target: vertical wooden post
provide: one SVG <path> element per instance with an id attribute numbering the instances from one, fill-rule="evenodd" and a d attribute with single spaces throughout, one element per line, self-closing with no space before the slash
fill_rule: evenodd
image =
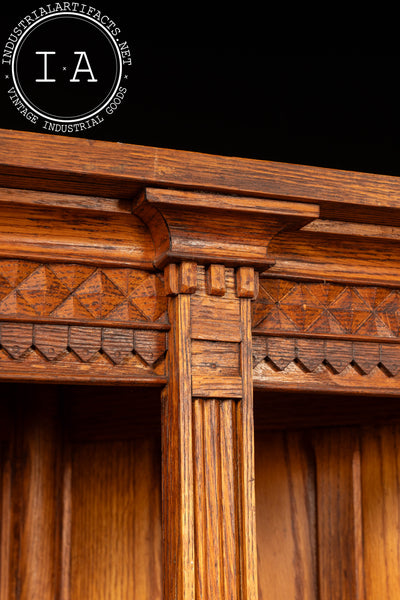
<path id="1" fill-rule="evenodd" d="M 10 600 L 52 600 L 58 595 L 60 560 L 60 510 L 61 500 L 59 424 L 56 390 L 33 389 L 30 396 L 17 410 L 18 423 L 14 448 L 14 463 L 12 487 L 12 533 L 14 542 L 11 559 Z"/>
<path id="2" fill-rule="evenodd" d="M 192 427 L 190 344 L 190 296 L 183 294 L 170 298 L 169 316 L 173 326 L 170 331 L 169 346 L 169 370 L 172 375 L 169 381 L 168 389 L 163 398 L 162 430 L 163 472 L 163 537 L 164 567 L 164 599 L 190 600 L 194 599 L 193 590 L 194 566 L 193 531 L 193 472 L 191 459 Z"/>
<path id="3" fill-rule="evenodd" d="M 255 289 L 255 275 L 252 269 L 242 267 L 236 270 L 213 264 L 207 269 L 189 261 L 178 266 L 170 265 L 166 270 L 166 288 L 170 296 L 169 312 L 171 327 L 169 345 L 169 383 L 163 401 L 163 442 L 164 554 L 165 600 L 257 600 L 255 525 L 254 470 L 250 301 Z"/>

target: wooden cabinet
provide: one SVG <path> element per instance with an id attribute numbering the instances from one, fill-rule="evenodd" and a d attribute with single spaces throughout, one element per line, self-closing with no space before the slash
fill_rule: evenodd
<path id="1" fill-rule="evenodd" d="M 88 600 L 142 598 L 173 600 L 296 600 L 385 600 L 399 596 L 399 539 L 400 251 L 400 179 L 391 177 L 2 130 L 0 140 L 0 600 Z"/>

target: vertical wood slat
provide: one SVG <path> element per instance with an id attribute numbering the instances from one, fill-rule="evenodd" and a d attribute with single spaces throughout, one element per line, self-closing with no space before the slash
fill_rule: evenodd
<path id="1" fill-rule="evenodd" d="M 18 414 L 19 423 L 16 437 L 14 455 L 14 473 L 12 495 L 12 511 L 14 541 L 11 561 L 10 600 L 53 600 L 58 593 L 60 560 L 60 479 L 59 428 L 56 399 L 51 391 L 47 391 L 47 397 L 43 390 L 41 396 L 33 394 L 29 402 L 24 403 L 23 411 Z"/>
<path id="2" fill-rule="evenodd" d="M 160 497 L 158 492 L 159 474 L 159 463 L 155 458 L 159 452 L 159 446 L 152 438 L 74 444 L 72 455 L 72 475 L 71 490 L 73 510 L 72 514 L 70 599 L 107 600 L 111 598 L 144 598 L 161 599 L 160 553 L 161 549 L 159 525 L 160 519 Z"/>
<path id="3" fill-rule="evenodd" d="M 152 438 L 146 438 L 142 440 L 138 438 L 135 442 L 134 497 L 135 502 L 134 525 L 134 582 L 135 590 L 133 598 L 150 598 L 154 600 L 161 600 L 162 596 L 161 547 L 161 496 L 159 491 L 160 473 L 160 453 L 159 440 Z"/>
<path id="4" fill-rule="evenodd" d="M 400 553 L 399 537 L 400 521 L 400 425 L 367 427 L 362 433 L 361 441 L 362 459 L 361 465 L 362 487 L 362 502 L 364 537 L 365 585 L 366 598 L 387 600 L 400 597 L 400 580 L 399 575 Z"/>
<path id="5" fill-rule="evenodd" d="M 164 598 L 168 600 L 193 600 L 195 592 L 194 575 L 193 484 L 192 432 L 191 368 L 190 359 L 190 295 L 180 294 L 169 298 L 169 320 L 173 325 L 169 333 L 168 356 L 169 380 L 167 393 L 163 396 L 162 432 L 163 506 Z"/>
<path id="6" fill-rule="evenodd" d="M 355 570 L 356 594 L 356 600 L 365 600 L 365 575 L 364 570 L 365 566 L 364 555 L 364 549 L 363 514 L 362 504 L 363 502 L 363 496 L 361 470 L 361 459 L 360 440 L 358 442 L 352 456 L 353 498 L 354 538 L 354 562 Z"/>
<path id="7" fill-rule="evenodd" d="M 218 406 L 215 400 L 203 402 L 203 423 L 199 423 L 198 426 L 203 425 L 204 457 L 205 484 L 204 488 L 205 494 L 205 532 L 204 539 L 205 573 L 198 572 L 197 576 L 204 579 L 204 598 L 224 598 L 223 591 L 222 571 L 223 565 L 220 554 L 222 547 L 220 518 L 223 507 L 221 503 L 221 493 L 220 472 L 221 468 L 219 450 L 219 422 Z"/>
<path id="8" fill-rule="evenodd" d="M 65 444 L 63 456 L 62 491 L 62 519 L 61 542 L 61 562 L 60 585 L 60 600 L 71 600 L 71 538 L 72 516 L 72 475 L 71 448 L 69 444 Z"/>
<path id="9" fill-rule="evenodd" d="M 10 445 L 0 441 L 0 598 L 5 600 L 9 598 L 10 543 L 11 527 L 11 486 L 12 470 L 10 458 Z"/>
<path id="10" fill-rule="evenodd" d="M 204 587 L 204 576 L 198 575 L 206 572 L 206 561 L 207 549 L 205 537 L 206 527 L 206 506 L 205 502 L 206 496 L 205 491 L 206 487 L 205 476 L 205 458 L 204 443 L 203 408 L 204 404 L 202 399 L 193 399 L 193 449 L 194 483 L 195 488 L 194 499 L 194 547 L 196 548 L 195 557 L 195 598 L 204 598 L 206 594 Z"/>
<path id="11" fill-rule="evenodd" d="M 241 538 L 239 528 L 240 505 L 239 498 L 238 461 L 236 431 L 236 401 L 219 401 L 220 435 L 220 448 L 221 496 L 223 500 L 223 505 L 221 513 L 221 526 L 223 570 L 224 598 L 228 600 L 239 598 L 240 582 L 240 544 Z"/>
<path id="12" fill-rule="evenodd" d="M 235 431 L 235 401 L 206 400 L 194 399 L 193 419 L 194 433 L 195 513 L 196 598 L 204 598 L 239 599 L 240 583 L 239 579 L 238 498 L 238 482 Z"/>
<path id="13" fill-rule="evenodd" d="M 316 433 L 314 439 L 316 466 L 319 581 L 320 600 L 364 600 L 363 594 L 362 575 L 363 571 L 359 504 L 355 505 L 361 497 L 359 434 L 357 429 L 339 428 Z"/>
<path id="14" fill-rule="evenodd" d="M 247 600 L 258 600 L 256 529 L 254 442 L 253 392 L 252 371 L 252 345 L 251 322 L 251 300 L 247 298 L 240 298 L 240 315 L 242 331 L 241 356 L 242 387 L 243 393 L 242 400 L 237 403 L 237 426 L 240 506 L 239 511 L 241 522 L 241 586 L 243 590 L 243 598 Z"/>
<path id="15" fill-rule="evenodd" d="M 286 599 L 319 600 L 317 582 L 317 552 L 315 486 L 315 466 L 311 454 L 308 450 L 305 436 L 302 432 L 292 431 L 258 431 L 256 435 L 256 495 L 257 517 L 257 539 L 259 566 L 259 600 L 279 600 Z"/>
<path id="16" fill-rule="evenodd" d="M 116 448 L 111 444 L 94 444 L 78 444 L 72 451 L 72 463 L 73 479 L 71 492 L 72 496 L 73 514 L 71 537 L 71 560 L 70 597 L 104 600 L 115 592 L 124 596 L 133 592 L 132 572 L 125 578 L 121 577 L 121 569 L 127 557 L 133 565 L 132 547 L 121 528 L 116 511 L 118 494 L 128 495 L 133 498 L 132 478 L 134 459 L 133 449 L 129 443 L 129 449 Z M 132 509 L 127 508 L 123 517 L 123 526 L 132 532 Z M 130 473 L 130 482 L 122 473 L 121 462 L 123 456 L 125 473 Z M 102 469 L 94 469 L 101 462 Z M 113 569 L 113 561 L 120 566 Z"/>

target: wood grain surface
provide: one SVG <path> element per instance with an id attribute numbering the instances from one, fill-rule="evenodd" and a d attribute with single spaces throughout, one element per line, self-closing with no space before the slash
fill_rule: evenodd
<path id="1" fill-rule="evenodd" d="M 159 556 L 161 545 L 159 524 L 161 520 L 159 486 L 160 482 L 159 443 L 151 439 L 85 443 L 73 446 L 71 460 L 71 501 L 72 511 L 70 561 L 70 587 L 69 598 L 108 599 L 117 595 L 122 598 L 161 598 L 161 577 Z"/>
<path id="2" fill-rule="evenodd" d="M 61 204 L 57 196 L 52 206 L 27 204 L 19 206 L 0 203 L 0 256 L 10 256 L 42 260 L 46 257 L 55 260 L 72 260 L 97 264 L 110 264 L 151 269 L 154 256 L 153 245 L 149 233 L 139 219 L 131 214 L 110 211 L 78 210 L 71 208 L 69 200 Z"/>
<path id="3" fill-rule="evenodd" d="M 316 484 L 318 529 L 317 534 L 319 542 L 318 558 L 319 578 L 319 593 L 321 600 L 330 599 L 346 600 L 363 598 L 363 568 L 361 522 L 361 489 L 358 440 L 357 432 L 341 428 L 320 433 L 316 432 L 314 443 L 316 466 Z"/>
<path id="4" fill-rule="evenodd" d="M 256 431 L 256 495 L 259 589 L 259 600 L 297 599 L 316 600 L 318 587 L 316 524 L 316 510 L 315 467 L 311 456 L 306 450 L 304 436 L 300 433 Z"/>
<path id="5" fill-rule="evenodd" d="M 352 222 L 353 216 L 344 225 L 350 224 L 353 230 L 350 236 L 347 228 L 338 227 L 334 233 L 307 230 L 280 234 L 269 244 L 269 257 L 275 259 L 275 264 L 270 271 L 278 276 L 287 275 L 297 278 L 312 279 L 320 281 L 328 280 L 338 282 L 384 285 L 385 284 L 398 285 L 398 276 L 399 240 L 393 237 L 389 239 L 386 235 L 365 236 L 362 228 L 358 229 Z"/>
<path id="6" fill-rule="evenodd" d="M 0 137 L 0 163 L 1 183 L 8 187 L 65 192 L 66 187 L 73 193 L 120 198 L 131 198 L 140 187 L 147 185 L 208 190 L 231 194 L 236 194 L 320 203 L 329 220 L 339 213 L 341 220 L 351 221 L 351 215 L 358 214 L 360 219 L 370 223 L 379 222 L 391 209 L 391 220 L 398 219 L 400 183 L 397 177 L 344 171 L 316 167 L 230 157 L 219 157 L 191 152 L 122 144 L 32 133 L 2 130 Z"/>
<path id="7" fill-rule="evenodd" d="M 60 540 L 60 522 L 59 517 L 62 463 L 62 448 L 60 444 L 59 411 L 55 389 L 48 388 L 38 395 L 33 391 L 30 401 L 18 406 L 16 417 L 18 424 L 13 444 L 13 467 L 11 513 L 11 540 L 9 574 L 9 597 L 14 600 L 43 599 L 52 599 L 57 593 L 61 547 Z"/>
<path id="8" fill-rule="evenodd" d="M 389 600 L 399 595 L 398 562 L 398 518 L 400 506 L 398 484 L 399 455 L 398 450 L 398 425 L 362 426 L 354 424 L 350 427 L 343 427 L 278 431 L 258 430 L 256 436 L 256 484 L 259 575 L 259 599 L 273 600 L 282 598 L 316 600 L 334 599 L 369 600 Z"/>

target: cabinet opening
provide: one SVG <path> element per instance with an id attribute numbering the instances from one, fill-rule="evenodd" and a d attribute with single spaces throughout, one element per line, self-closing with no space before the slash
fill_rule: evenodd
<path id="1" fill-rule="evenodd" d="M 0 493 L 1 511 L 0 598 L 31 598 L 71 600 L 90 600 L 136 598 L 161 598 L 161 491 L 160 390 L 154 388 L 40 385 L 5 383 L 1 385 L 0 418 Z"/>

